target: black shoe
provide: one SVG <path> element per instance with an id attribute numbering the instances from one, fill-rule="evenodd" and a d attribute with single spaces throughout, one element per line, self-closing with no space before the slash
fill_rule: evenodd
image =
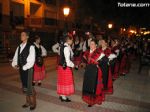
<path id="1" fill-rule="evenodd" d="M 92 107 L 92 105 L 88 105 L 88 107 Z"/>
<path id="2" fill-rule="evenodd" d="M 124 76 L 127 74 L 123 73 L 120 75 Z"/>
<path id="3" fill-rule="evenodd" d="M 117 79 L 112 79 L 112 81 L 115 81 Z"/>
<path id="4" fill-rule="evenodd" d="M 78 67 L 75 67 L 75 70 L 78 70 Z"/>
<path id="5" fill-rule="evenodd" d="M 27 108 L 31 105 L 27 104 L 25 104 L 21 106 L 23 107 L 21 108 Z"/>
<path id="6" fill-rule="evenodd" d="M 41 86 L 41 82 L 40 83 L 39 81 L 38 86 Z"/>
<path id="7" fill-rule="evenodd" d="M 108 87 L 104 87 L 103 90 L 108 90 Z"/>
<path id="8" fill-rule="evenodd" d="M 60 95 L 59 97 L 60 101 L 62 98 Z"/>
<path id="9" fill-rule="evenodd" d="M 34 110 L 36 107 L 37 106 L 30 106 L 30 110 Z"/>
<path id="10" fill-rule="evenodd" d="M 66 101 L 61 97 L 63 96 L 59 96 L 59 98 L 61 101 L 62 102 Z"/>
<path id="11" fill-rule="evenodd" d="M 70 102 L 72 101 L 68 98 L 66 99 L 63 99 L 60 95 L 59 100 L 60 98 L 61 102 Z"/>
<path id="12" fill-rule="evenodd" d="M 71 101 L 68 97 L 65 102 L 71 102 Z"/>
<path id="13" fill-rule="evenodd" d="M 35 86 L 35 84 L 36 83 L 32 82 L 32 86 Z"/>

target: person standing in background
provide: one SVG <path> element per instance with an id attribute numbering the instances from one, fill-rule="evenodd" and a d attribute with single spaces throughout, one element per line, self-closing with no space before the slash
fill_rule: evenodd
<path id="1" fill-rule="evenodd" d="M 41 85 L 41 81 L 45 78 L 46 75 L 45 68 L 43 60 L 44 59 L 42 58 L 47 56 L 47 52 L 45 48 L 40 44 L 41 40 L 39 36 L 35 36 L 34 47 L 35 45 L 36 58 L 34 66 L 34 73 L 33 84 L 34 86 L 37 81 L 39 86 Z"/>

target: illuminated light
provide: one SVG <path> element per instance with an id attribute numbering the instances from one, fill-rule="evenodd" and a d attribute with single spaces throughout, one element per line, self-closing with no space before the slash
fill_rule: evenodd
<path id="1" fill-rule="evenodd" d="M 126 31 L 125 27 L 123 30 L 124 31 Z"/>
<path id="2" fill-rule="evenodd" d="M 150 31 L 146 31 L 142 33 L 145 35 L 150 34 Z"/>
<path id="3" fill-rule="evenodd" d="M 130 30 L 129 32 L 133 34 L 134 34 L 138 33 L 134 30 Z"/>
<path id="4" fill-rule="evenodd" d="M 141 31 L 140 33 L 142 34 L 145 33 Z"/>
<path id="5" fill-rule="evenodd" d="M 73 31 L 73 35 L 77 34 L 76 33 L 76 31 Z"/>
<path id="6" fill-rule="evenodd" d="M 112 29 L 113 25 L 114 24 L 108 24 L 108 28 L 111 29 Z"/>
<path id="7" fill-rule="evenodd" d="M 139 28 L 142 30 L 146 30 L 146 28 Z"/>
<path id="8" fill-rule="evenodd" d="M 138 34 L 136 34 L 137 37 L 138 35 L 138 37 L 142 35 Z"/>
<path id="9" fill-rule="evenodd" d="M 64 7 L 63 10 L 64 16 L 68 17 L 66 16 L 68 16 L 70 12 L 70 8 L 68 7 Z"/>

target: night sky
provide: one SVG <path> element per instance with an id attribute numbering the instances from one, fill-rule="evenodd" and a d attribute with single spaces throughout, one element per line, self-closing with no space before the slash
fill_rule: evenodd
<path id="1" fill-rule="evenodd" d="M 144 27 L 144 26 L 149 27 L 150 27 L 150 7 L 138 8 L 129 7 L 121 8 L 123 7 L 118 7 L 118 2 L 125 2 L 132 3 L 130 2 L 139 3 L 150 3 L 150 0 L 82 0 L 83 2 L 82 6 L 83 5 L 84 5 L 90 9 L 89 14 L 94 17 L 94 19 L 98 20 L 99 21 L 104 21 L 117 23 L 123 26 L 134 25 Z"/>

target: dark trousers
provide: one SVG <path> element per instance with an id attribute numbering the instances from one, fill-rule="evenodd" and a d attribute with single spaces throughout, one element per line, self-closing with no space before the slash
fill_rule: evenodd
<path id="1" fill-rule="evenodd" d="M 25 88 L 27 88 L 28 80 L 28 70 L 24 71 L 25 70 L 20 69 L 20 79 L 22 83 L 22 87 Z"/>
<path id="2" fill-rule="evenodd" d="M 33 80 L 33 69 L 29 69 L 25 71 L 21 69 L 19 70 L 20 74 L 20 78 L 22 85 L 23 90 L 26 94 L 27 95 L 32 95 L 33 93 L 32 78 Z"/>

